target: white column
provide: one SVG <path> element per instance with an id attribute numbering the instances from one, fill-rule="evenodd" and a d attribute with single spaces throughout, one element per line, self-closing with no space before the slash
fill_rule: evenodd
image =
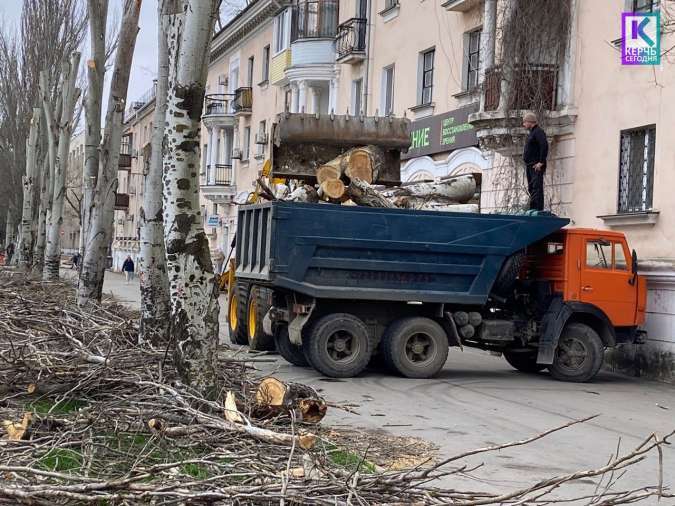
<path id="1" fill-rule="evenodd" d="M 291 111 L 289 112 L 295 113 L 299 112 L 299 92 L 298 87 L 296 84 L 292 84 L 291 87 Z"/>
<path id="2" fill-rule="evenodd" d="M 305 81 L 299 81 L 298 86 L 298 99 L 299 103 L 298 112 L 302 113 L 306 112 L 307 106 L 306 94 L 307 90 L 307 85 Z"/>
<path id="3" fill-rule="evenodd" d="M 329 86 L 329 113 L 336 111 L 337 107 L 337 100 L 338 86 L 337 79 L 331 79 Z"/>
<path id="4" fill-rule="evenodd" d="M 485 0 L 483 18 L 483 26 L 481 34 L 481 61 L 479 67 L 479 85 L 484 89 L 483 85 L 485 80 L 485 74 L 486 70 L 492 68 L 495 63 L 495 49 L 496 29 L 497 7 L 497 0 Z M 480 96 L 480 110 L 484 111 L 485 91 Z"/>
<path id="5" fill-rule="evenodd" d="M 571 12 L 570 26 L 569 35 L 570 39 L 566 49 L 564 61 L 560 73 L 560 91 L 559 95 L 561 104 L 567 107 L 574 107 L 574 72 L 576 63 L 577 33 L 577 0 L 571 0 L 570 6 Z"/>
<path id="6" fill-rule="evenodd" d="M 232 165 L 231 153 L 232 147 L 231 139 L 229 131 L 225 129 L 224 134 L 224 144 L 223 142 L 224 150 L 224 155 L 223 160 L 226 165 Z M 230 172 L 231 176 L 231 184 L 234 184 L 234 172 L 231 168 Z"/>

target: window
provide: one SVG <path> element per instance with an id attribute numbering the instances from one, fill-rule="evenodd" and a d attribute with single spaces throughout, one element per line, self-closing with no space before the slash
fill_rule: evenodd
<path id="1" fill-rule="evenodd" d="M 293 8 L 291 41 L 307 38 L 334 38 L 337 32 L 338 18 L 338 0 L 296 0 L 295 4 Z"/>
<path id="2" fill-rule="evenodd" d="M 264 155 L 267 141 L 266 136 L 266 121 L 260 121 L 259 126 L 258 135 L 256 140 L 257 148 L 256 152 L 258 157 L 263 157 Z"/>
<path id="3" fill-rule="evenodd" d="M 420 78 L 420 96 L 419 105 L 428 105 L 432 104 L 433 76 L 435 49 L 432 49 L 425 52 L 421 53 Z"/>
<path id="4" fill-rule="evenodd" d="M 628 265 L 622 243 L 614 243 L 614 263 L 615 269 L 620 270 L 628 270 Z"/>
<path id="5" fill-rule="evenodd" d="M 253 83 L 254 67 L 254 57 L 252 56 L 248 58 L 247 79 L 247 85 L 248 87 L 252 87 Z"/>
<path id="6" fill-rule="evenodd" d="M 386 116 L 393 114 L 394 94 L 394 65 L 383 68 L 382 77 L 382 89 L 381 110 L 383 115 Z"/>
<path id="7" fill-rule="evenodd" d="M 618 213 L 628 213 L 645 212 L 651 210 L 652 206 L 655 145 L 656 131 L 655 125 L 636 129 L 622 131 L 620 145 L 619 189 L 618 204 Z"/>
<path id="8" fill-rule="evenodd" d="M 649 13 L 658 11 L 660 2 L 660 0 L 632 0 L 632 12 L 645 12 Z"/>
<path id="9" fill-rule="evenodd" d="M 263 47 L 262 68 L 262 83 L 267 82 L 269 79 L 270 52 L 270 45 Z"/>
<path id="10" fill-rule="evenodd" d="M 286 10 L 275 17 L 275 32 L 274 43 L 275 53 L 278 53 L 288 48 L 288 28 L 289 10 Z"/>
<path id="11" fill-rule="evenodd" d="M 395 7 L 399 5 L 399 0 L 385 0 L 385 10 L 388 9 Z"/>
<path id="12" fill-rule="evenodd" d="M 592 240 L 586 242 L 586 266 L 595 269 L 611 269 L 612 261 L 612 245 L 610 242 L 601 240 Z"/>
<path id="13" fill-rule="evenodd" d="M 351 101 L 354 115 L 360 115 L 362 112 L 362 79 L 352 81 L 352 99 Z"/>
<path id="14" fill-rule="evenodd" d="M 465 56 L 463 78 L 463 90 L 471 90 L 478 85 L 478 79 L 480 63 L 480 48 L 481 30 L 479 29 L 465 34 L 465 48 L 464 52 Z"/>
<path id="15" fill-rule="evenodd" d="M 251 131 L 250 127 L 245 127 L 244 129 L 244 133 L 242 153 L 242 160 L 245 161 L 249 159 L 250 143 L 250 135 Z"/>

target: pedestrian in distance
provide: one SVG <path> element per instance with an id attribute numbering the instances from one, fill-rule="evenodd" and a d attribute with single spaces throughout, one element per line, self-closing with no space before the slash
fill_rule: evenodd
<path id="1" fill-rule="evenodd" d="M 79 252 L 77 252 L 72 256 L 71 261 L 71 268 L 73 269 L 77 269 L 79 266 L 80 259 L 80 255 Z"/>
<path id="2" fill-rule="evenodd" d="M 134 277 L 135 268 L 134 263 L 130 255 L 128 255 L 123 264 L 122 269 L 125 275 L 126 284 L 128 284 Z"/>
<path id="3" fill-rule="evenodd" d="M 223 264 L 225 260 L 225 256 L 224 253 L 221 248 L 218 248 L 215 253 L 214 258 L 213 256 L 214 264 L 214 271 L 216 274 L 220 274 L 222 272 Z"/>
<path id="4" fill-rule="evenodd" d="M 528 135 L 524 146 L 523 159 L 525 163 L 529 197 L 529 209 L 540 211 L 544 210 L 544 178 L 547 165 L 548 147 L 548 143 L 545 132 L 538 124 L 538 119 L 535 113 L 529 112 L 523 116 L 523 127 L 528 130 Z"/>

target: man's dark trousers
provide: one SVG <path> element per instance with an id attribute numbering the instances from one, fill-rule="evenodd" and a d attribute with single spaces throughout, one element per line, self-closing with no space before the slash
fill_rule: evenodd
<path id="1" fill-rule="evenodd" d="M 529 209 L 541 211 L 544 209 L 544 178 L 546 167 L 542 167 L 538 172 L 534 167 L 534 163 L 526 166 L 526 173 L 528 185 L 529 199 Z"/>

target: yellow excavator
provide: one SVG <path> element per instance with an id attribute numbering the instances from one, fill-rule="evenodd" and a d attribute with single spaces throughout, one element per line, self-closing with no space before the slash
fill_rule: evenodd
<path id="1" fill-rule="evenodd" d="M 255 204 L 277 184 L 285 184 L 290 180 L 297 180 L 309 184 L 316 183 L 316 168 L 357 146 L 373 145 L 385 148 L 387 160 L 374 183 L 392 186 L 400 183 L 401 150 L 407 150 L 410 144 L 410 122 L 407 118 L 354 116 L 282 113 L 273 125 L 269 150 L 270 158 L 264 163 L 254 191 L 249 194 L 245 204 Z M 231 258 L 238 239 L 235 235 L 226 263 L 227 268 L 219 277 L 220 290 L 228 293 L 228 323 L 231 342 L 248 346 L 257 350 L 274 350 L 274 337 L 264 332 L 263 321 L 272 304 L 272 291 L 263 285 L 252 284 L 236 279 L 236 256 Z"/>

